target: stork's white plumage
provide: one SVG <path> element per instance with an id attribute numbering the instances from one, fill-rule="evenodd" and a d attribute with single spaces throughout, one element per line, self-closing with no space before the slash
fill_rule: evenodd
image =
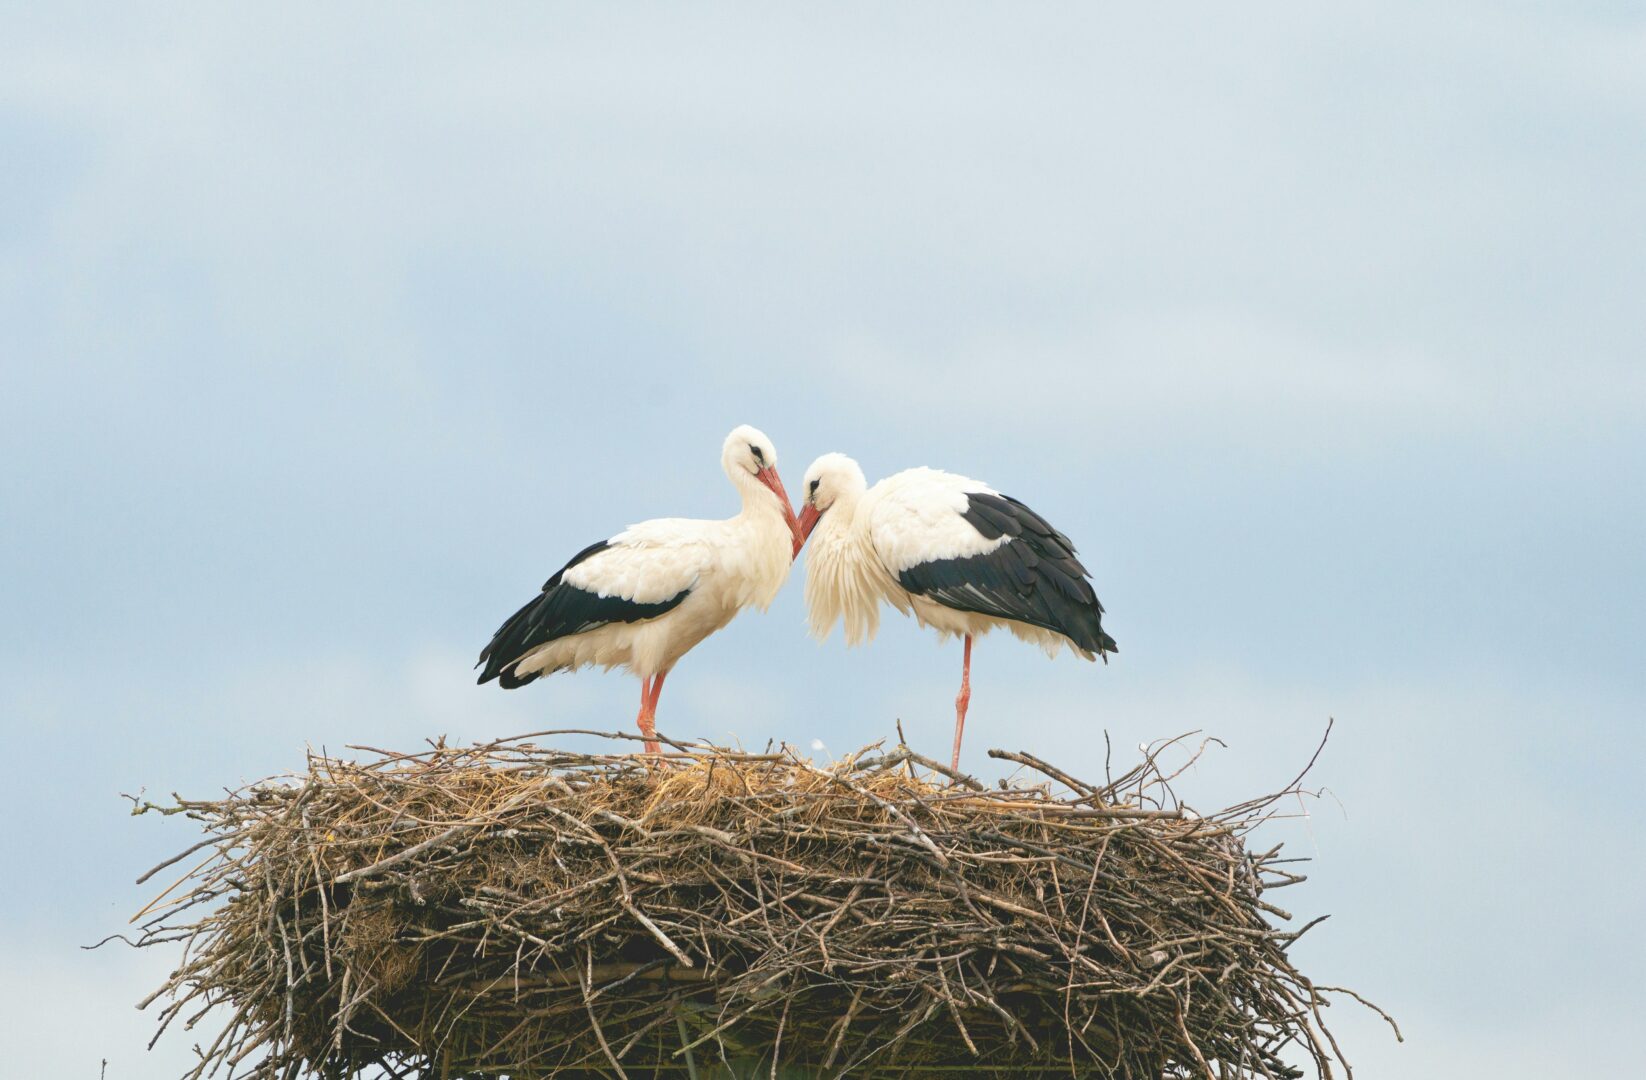
<path id="1" fill-rule="evenodd" d="M 510 690 L 544 675 L 594 665 L 608 669 L 621 665 L 643 679 L 638 720 L 648 751 L 656 753 L 655 712 L 664 679 L 680 657 L 751 604 L 764 610 L 780 590 L 803 539 L 776 467 L 776 449 L 762 432 L 745 424 L 729 434 L 722 450 L 722 467 L 742 498 L 742 511 L 728 520 L 656 519 L 639 523 L 578 553 L 543 586 L 541 593 L 504 622 L 480 656 L 481 684 L 494 679 Z"/>
<path id="2" fill-rule="evenodd" d="M 874 637 L 882 601 L 943 634 L 963 637 L 963 677 L 957 701 L 952 765 L 956 770 L 970 694 L 969 671 L 973 639 L 997 627 L 1042 647 L 1053 657 L 1065 647 L 1091 661 L 1118 649 L 1101 625 L 1102 608 L 1069 539 L 1024 504 L 970 478 L 928 468 L 905 470 L 868 487 L 858 463 L 841 454 L 826 454 L 807 469 L 799 526 L 802 537 L 810 536 L 807 563 L 806 597 L 812 633 L 826 638 L 838 620 L 850 645 Z"/>

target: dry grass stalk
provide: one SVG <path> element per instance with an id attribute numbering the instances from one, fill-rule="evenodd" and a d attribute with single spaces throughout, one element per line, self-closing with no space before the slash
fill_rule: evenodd
<path id="1" fill-rule="evenodd" d="M 933 1073 L 1228 1078 L 1297 1076 L 1282 1053 L 1326 1078 L 1342 1060 L 1320 1020 L 1324 994 L 1293 967 L 1285 951 L 1300 933 L 1270 924 L 1291 918 L 1264 898 L 1266 891 L 1301 880 L 1274 851 L 1253 855 L 1243 841 L 1288 791 L 1200 818 L 1179 808 L 1155 752 L 1119 780 L 1088 784 L 1030 756 L 992 751 L 1048 778 L 990 791 L 904 749 L 871 749 L 820 767 L 788 750 L 760 754 L 678 743 L 662 764 L 629 753 L 583 754 L 514 741 L 349 760 L 311 755 L 305 773 L 255 784 L 216 800 L 136 807 L 190 815 L 207 829 L 206 852 L 140 915 L 143 947 L 183 942 L 180 966 L 148 1002 L 165 999 L 160 1029 L 211 1014 L 229 1018 L 190 1077 L 437 1077 L 895 1075 Z"/>

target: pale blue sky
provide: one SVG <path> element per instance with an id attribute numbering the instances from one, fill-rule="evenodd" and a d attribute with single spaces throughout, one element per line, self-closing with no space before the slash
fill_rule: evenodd
<path id="1" fill-rule="evenodd" d="M 514 694 L 472 687 L 471 661 L 496 625 L 573 551 L 637 518 L 732 512 L 716 453 L 726 429 L 750 421 L 774 437 L 792 491 L 815 454 L 844 449 L 873 477 L 921 463 L 972 473 L 1030 502 L 1081 544 L 1123 651 L 1106 670 L 992 638 L 978 646 L 967 762 L 1005 744 L 1098 772 L 1105 728 L 1120 747 L 1198 727 L 1230 743 L 1183 778 L 1184 797 L 1204 808 L 1282 784 L 1338 718 L 1316 777 L 1333 795 L 1275 835 L 1319 859 L 1285 907 L 1335 915 L 1298 948 L 1306 971 L 1372 995 L 1404 1021 L 1402 1048 L 1371 1017 L 1336 1009 L 1346 1052 L 1368 1077 L 1624 1075 L 1636 1061 L 1614 1036 L 1645 1009 L 1637 770 L 1643 759 L 1646 499 L 1646 20 L 1623 4 L 1392 4 L 1326 12 L 1315 5 L 715 7 L 711 10 L 407 6 L 245 9 L 0 4 L 0 731 L 13 751 L 0 848 L 0 1058 L 23 1074 L 158 1080 L 180 1072 L 190 1038 L 144 1053 L 151 1020 L 130 1008 L 164 972 L 163 957 L 81 951 L 149 898 L 130 879 L 191 837 L 184 823 L 127 819 L 118 791 L 204 792 L 300 764 L 303 746 L 481 738 L 548 726 L 627 727 L 638 692 L 621 674 L 556 677 Z M 797 578 L 767 616 L 746 615 L 680 665 L 661 706 L 670 733 L 851 748 L 904 727 L 917 745 L 946 746 L 959 654 L 897 620 L 865 651 L 805 639 Z"/>

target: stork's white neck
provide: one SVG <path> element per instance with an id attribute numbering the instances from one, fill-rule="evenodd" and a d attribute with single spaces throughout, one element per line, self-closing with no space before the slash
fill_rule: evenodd
<path id="1" fill-rule="evenodd" d="M 729 465 L 725 471 L 741 497 L 741 511 L 723 524 L 727 542 L 721 548 L 720 558 L 729 572 L 728 579 L 739 583 L 728 599 L 738 607 L 753 605 L 763 610 L 770 604 L 786 579 L 792 562 L 792 534 L 777 496 L 745 469 Z"/>
<path id="2" fill-rule="evenodd" d="M 874 559 L 866 529 L 858 528 L 857 515 L 864 493 L 858 490 L 843 491 L 820 517 L 807 545 L 806 595 L 811 633 L 820 640 L 827 637 L 837 620 L 843 621 L 847 644 L 854 645 L 872 638 L 879 627 L 879 602 L 885 591 L 875 573 L 880 564 Z"/>
<path id="3" fill-rule="evenodd" d="M 727 474 L 741 497 L 741 507 L 738 517 L 744 519 L 767 514 L 773 516 L 779 523 L 783 523 L 783 513 L 776 495 L 747 470 L 734 466 L 727 469 Z"/>

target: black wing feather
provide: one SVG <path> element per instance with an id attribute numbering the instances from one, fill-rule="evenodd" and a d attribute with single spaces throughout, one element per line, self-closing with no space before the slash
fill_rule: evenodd
<path id="1" fill-rule="evenodd" d="M 921 563 L 898 574 L 904 589 L 956 610 L 1015 620 L 1065 635 L 1080 649 L 1100 655 L 1118 651 L 1115 641 L 1100 627 L 1103 609 L 1070 540 L 1025 505 L 1011 497 L 968 492 L 968 507 L 962 516 L 986 539 L 1009 538 L 1007 542 L 986 554 Z"/>
<path id="2" fill-rule="evenodd" d="M 619 597 L 602 597 L 563 581 L 566 571 L 611 546 L 604 540 L 583 549 L 545 583 L 540 594 L 505 621 L 482 652 L 476 666 L 484 666 L 478 682 L 482 684 L 495 679 L 508 690 L 531 682 L 544 672 L 516 675 L 514 665 L 528 654 L 551 641 L 592 630 L 614 622 L 632 623 L 663 615 L 680 604 L 692 590 L 688 589 L 656 603 L 639 603 Z"/>

